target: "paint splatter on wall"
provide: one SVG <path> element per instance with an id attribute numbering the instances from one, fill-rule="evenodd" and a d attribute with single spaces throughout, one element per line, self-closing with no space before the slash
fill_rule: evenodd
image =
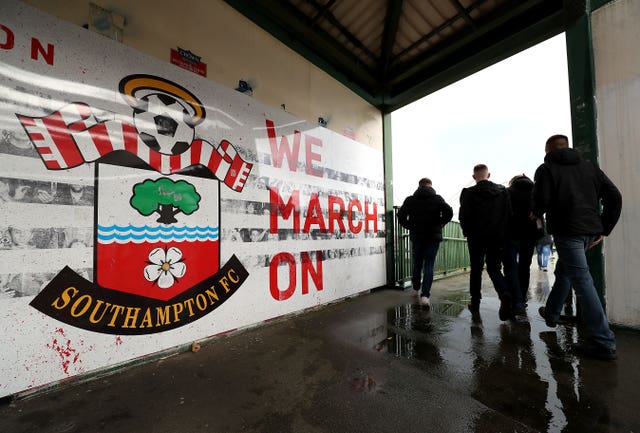
<path id="1" fill-rule="evenodd" d="M 57 328 L 54 333 L 60 336 L 54 335 L 54 336 L 51 344 L 47 344 L 47 348 L 55 351 L 61 359 L 61 366 L 65 374 L 69 375 L 69 366 L 78 362 L 82 363 L 79 352 L 75 349 L 71 347 L 71 340 L 67 338 L 62 328 Z"/>

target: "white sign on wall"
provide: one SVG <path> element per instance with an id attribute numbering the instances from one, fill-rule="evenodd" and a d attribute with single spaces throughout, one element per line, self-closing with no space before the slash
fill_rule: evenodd
<path id="1" fill-rule="evenodd" d="M 7 395 L 108 366 L 322 304 L 385 284 L 383 170 L 381 153 L 345 137 L 259 103 L 249 97 L 10 0 L 0 5 L 0 198 L 0 325 L 3 329 L 0 344 L 16 349 L 0 355 L 0 395 Z"/>

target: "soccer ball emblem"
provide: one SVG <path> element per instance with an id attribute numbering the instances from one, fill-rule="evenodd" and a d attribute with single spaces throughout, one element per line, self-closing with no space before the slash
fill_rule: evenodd
<path id="1" fill-rule="evenodd" d="M 172 96 L 160 93 L 152 93 L 141 98 L 134 109 L 133 117 L 135 125 L 143 142 L 152 149 L 167 155 L 174 155 L 179 154 L 187 150 L 193 141 L 195 133 L 193 126 L 188 123 L 190 116 L 185 104 Z"/>

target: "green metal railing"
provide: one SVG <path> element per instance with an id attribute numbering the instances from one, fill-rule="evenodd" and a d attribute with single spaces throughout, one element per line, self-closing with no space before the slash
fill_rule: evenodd
<path id="1" fill-rule="evenodd" d="M 465 271 L 469 268 L 469 258 L 466 239 L 462 234 L 462 230 L 459 223 L 452 221 L 447 224 L 443 229 L 443 240 L 440 246 L 436 260 L 434 272 L 434 278 L 439 278 Z M 394 207 L 393 214 L 394 233 L 395 235 L 393 244 L 394 250 L 394 257 L 395 285 L 402 287 L 410 284 L 413 264 L 411 243 L 409 237 L 409 231 L 401 226 L 398 222 L 397 213 L 400 207 Z"/>

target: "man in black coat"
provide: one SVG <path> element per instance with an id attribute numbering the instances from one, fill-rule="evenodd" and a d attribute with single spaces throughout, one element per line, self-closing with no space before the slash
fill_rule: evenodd
<path id="1" fill-rule="evenodd" d="M 420 297 L 420 304 L 427 307 L 431 304 L 429 298 L 433 279 L 435 262 L 440 243 L 442 239 L 442 229 L 451 219 L 453 215 L 452 209 L 441 196 L 436 194 L 431 182 L 428 178 L 424 178 L 419 181 L 419 186 L 412 196 L 406 197 L 398 213 L 398 219 L 400 224 L 410 231 L 410 239 L 412 243 L 413 259 L 413 267 L 412 282 L 413 288 Z"/>
<path id="2" fill-rule="evenodd" d="M 503 260 L 504 260 L 504 270 L 509 286 L 519 288 L 513 292 L 515 305 L 520 309 L 527 302 L 530 279 L 530 269 L 536 242 L 543 234 L 543 229 L 537 226 L 536 220 L 530 218 L 532 207 L 532 194 L 534 185 L 533 181 L 524 174 L 513 176 L 507 189 L 509 193 L 512 212 L 508 229 Z"/>
<path id="3" fill-rule="evenodd" d="M 507 320 L 513 318 L 514 312 L 513 297 L 502 272 L 502 257 L 511 211 L 509 194 L 506 188 L 489 180 L 490 174 L 488 167 L 484 164 L 477 164 L 473 170 L 474 186 L 466 188 L 461 191 L 459 218 L 463 233 L 467 238 L 467 243 L 470 259 L 470 291 L 471 301 L 468 306 L 472 313 L 478 313 L 481 297 L 481 289 L 482 273 L 485 262 L 488 274 L 501 301 L 499 316 L 501 320 Z"/>
<path id="4" fill-rule="evenodd" d="M 540 313 L 549 327 L 556 326 L 564 301 L 571 286 L 574 288 L 580 309 L 580 317 L 588 334 L 587 340 L 572 347 L 576 353 L 603 359 L 616 359 L 615 337 L 609 326 L 605 313 L 596 291 L 588 266 L 585 252 L 602 241 L 604 236 L 609 235 L 620 217 L 623 200 L 618 189 L 600 169 L 590 162 L 583 160 L 577 152 L 569 147 L 568 138 L 563 135 L 553 135 L 546 142 L 544 163 L 536 171 L 535 178 L 533 216 L 540 218 L 546 213 L 548 231 L 553 235 L 558 255 L 555 273 L 556 279 L 544 307 L 540 307 Z"/>

